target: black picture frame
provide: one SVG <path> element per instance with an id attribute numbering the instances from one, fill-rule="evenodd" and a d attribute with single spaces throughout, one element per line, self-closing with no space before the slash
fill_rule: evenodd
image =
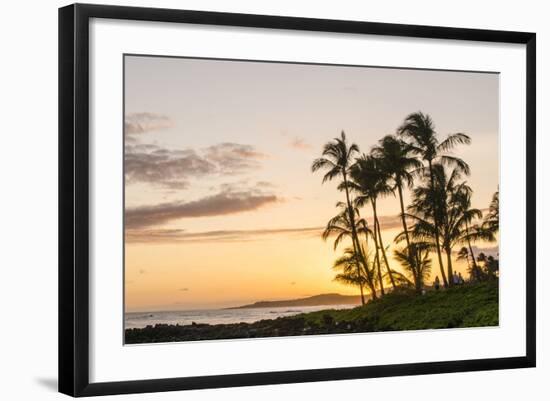
<path id="1" fill-rule="evenodd" d="M 59 391 L 72 396 L 84 396 L 165 391 L 351 379 L 534 367 L 536 363 L 536 316 L 535 312 L 536 248 L 536 184 L 535 180 L 536 150 L 536 34 L 532 33 L 364 22 L 211 12 L 98 5 L 74 4 L 59 9 L 59 343 Z M 526 48 L 526 181 L 526 309 L 526 355 L 519 357 L 452 361 L 289 371 L 112 382 L 89 383 L 89 193 L 89 99 L 89 22 L 91 18 L 98 18 L 279 29 L 476 41 L 524 44 Z"/>

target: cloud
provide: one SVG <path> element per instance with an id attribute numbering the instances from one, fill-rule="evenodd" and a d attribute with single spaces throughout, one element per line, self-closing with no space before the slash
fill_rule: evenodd
<path id="1" fill-rule="evenodd" d="M 226 215 L 231 214 L 255 210 L 267 205 L 280 201 L 278 197 L 273 194 L 267 194 L 251 189 L 251 190 L 235 192 L 233 191 L 225 191 L 193 201 L 187 202 L 177 202 L 165 203 L 152 206 L 143 206 L 126 210 L 125 215 L 126 228 L 135 228 L 157 226 L 177 219 L 198 217 Z"/>
<path id="2" fill-rule="evenodd" d="M 401 218 L 398 214 L 397 216 L 378 216 L 378 218 L 380 225 L 381 230 L 391 229 L 398 228 L 402 228 L 402 225 Z M 372 222 L 371 228 L 375 226 Z"/>
<path id="3" fill-rule="evenodd" d="M 160 114 L 147 112 L 141 112 L 137 113 L 131 113 L 125 116 L 125 135 L 128 136 L 137 135 L 170 128 L 173 126 L 173 122 L 168 116 Z"/>
<path id="4" fill-rule="evenodd" d="M 500 246 L 496 245 L 495 246 L 485 247 L 472 246 L 473 251 L 477 254 L 482 252 L 486 254 L 487 256 L 491 255 L 496 257 L 499 253 L 499 247 Z"/>
<path id="5" fill-rule="evenodd" d="M 497 245 L 492 246 L 482 247 L 476 245 L 472 245 L 472 252 L 473 250 L 475 256 L 477 257 L 480 253 L 484 253 L 487 257 L 488 256 L 498 257 L 499 251 L 499 246 Z M 457 247 L 454 251 L 453 249 L 453 254 L 458 254 L 460 248 Z"/>
<path id="6" fill-rule="evenodd" d="M 299 150 L 308 150 L 312 149 L 312 145 L 306 142 L 305 141 L 305 140 L 301 138 L 296 137 L 287 145 L 291 148 Z"/>
<path id="7" fill-rule="evenodd" d="M 188 290 L 190 289 L 186 287 L 184 288 L 180 288 L 179 291 L 186 292 L 190 291 Z"/>
<path id="8" fill-rule="evenodd" d="M 257 240 L 262 237 L 276 235 L 291 235 L 313 237 L 320 237 L 324 227 L 305 227 L 301 228 L 281 228 L 269 229 L 247 230 L 222 230 L 202 232 L 187 232 L 186 230 L 178 229 L 126 229 L 126 242 L 145 243 L 180 242 L 243 242 Z"/>
<path id="9" fill-rule="evenodd" d="M 127 184 L 142 183 L 147 183 L 156 186 L 172 189 L 183 189 L 189 187 L 189 179 L 192 177 L 199 177 L 217 172 L 217 166 L 200 156 L 193 150 L 170 150 L 153 145 L 139 145 L 127 145 L 125 149 L 125 175 Z"/>
<path id="10" fill-rule="evenodd" d="M 264 154 L 255 150 L 254 146 L 227 142 L 211 146 L 204 150 L 204 157 L 209 161 L 216 164 L 222 174 L 233 175 L 259 168 L 260 166 L 259 160 L 267 158 L 267 155 Z"/>
<path id="11" fill-rule="evenodd" d="M 253 146 L 233 143 L 223 143 L 203 149 L 200 153 L 192 149 L 177 150 L 164 148 L 156 145 L 148 144 L 126 144 L 125 149 L 125 171 L 126 183 L 130 185 L 138 183 L 144 183 L 162 188 L 175 189 L 184 189 L 189 187 L 191 179 L 209 175 L 236 175 L 256 170 L 261 167 L 259 160 L 268 157 L 262 153 L 257 151 Z"/>
<path id="12" fill-rule="evenodd" d="M 257 187 L 260 188 L 273 188 L 276 186 L 272 183 L 267 181 L 257 181 L 256 184 Z"/>
<path id="13" fill-rule="evenodd" d="M 217 230 L 201 232 L 189 232 L 184 229 L 154 228 L 160 224 L 180 218 L 191 217 L 198 217 L 194 206 L 186 206 L 196 202 L 188 203 L 176 203 L 160 205 L 156 207 L 130 209 L 126 213 L 126 223 L 125 238 L 128 243 L 196 243 L 221 242 L 245 242 L 259 240 L 268 236 L 281 235 L 315 238 L 320 238 L 325 227 L 321 226 L 290 228 L 273 228 L 250 230 Z M 391 216 L 379 216 L 382 229 L 401 228 L 400 218 Z M 265 201 L 264 205 L 282 200 L 272 195 L 262 195 L 266 197 L 273 196 L 269 201 Z M 229 212 L 227 207 L 221 210 L 216 213 Z M 214 195 L 220 201 L 225 198 Z M 196 203 L 201 203 L 205 198 Z"/>
<path id="14" fill-rule="evenodd" d="M 147 273 L 148 272 L 144 269 L 140 269 L 139 271 L 139 275 L 140 273 L 142 275 Z"/>

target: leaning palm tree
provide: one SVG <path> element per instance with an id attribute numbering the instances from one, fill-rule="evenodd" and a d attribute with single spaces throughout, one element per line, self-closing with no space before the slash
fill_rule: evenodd
<path id="1" fill-rule="evenodd" d="M 380 284 L 380 289 L 383 296 L 385 292 L 382 279 L 380 253 L 384 259 L 387 271 L 393 288 L 397 288 L 395 282 L 386 254 L 382 241 L 380 225 L 377 212 L 377 202 L 378 198 L 391 193 L 391 189 L 387 182 L 387 175 L 382 168 L 380 160 L 372 156 L 363 154 L 360 158 L 356 159 L 356 163 L 352 167 L 350 171 L 351 180 L 349 184 L 350 188 L 357 192 L 355 204 L 360 207 L 370 202 L 373 211 L 374 231 L 374 238 L 376 250 L 375 255 L 375 261 L 378 267 L 378 277 Z"/>
<path id="2" fill-rule="evenodd" d="M 379 144 L 372 149 L 372 154 L 376 157 L 381 160 L 381 166 L 384 170 L 391 181 L 390 186 L 393 191 L 397 190 L 400 203 L 401 220 L 406 242 L 406 249 L 412 251 L 411 243 L 406 221 L 406 217 L 403 196 L 403 191 L 404 187 L 411 188 L 413 184 L 414 172 L 422 167 L 422 163 L 417 158 L 411 145 L 393 135 L 387 135 L 379 141 Z M 412 259 L 414 255 L 411 253 L 409 256 L 411 266 L 419 262 Z"/>
<path id="3" fill-rule="evenodd" d="M 449 135 L 442 142 L 438 139 L 433 122 L 430 116 L 421 112 L 417 112 L 409 115 L 398 129 L 398 135 L 403 137 L 409 139 L 412 150 L 416 154 L 427 163 L 427 174 L 430 179 L 431 189 L 434 189 L 435 181 L 433 165 L 436 161 L 450 166 L 454 166 L 467 175 L 470 173 L 468 164 L 461 159 L 450 155 L 444 154 L 459 144 L 470 144 L 470 137 L 462 133 L 457 133 Z M 435 243 L 440 269 L 443 270 L 443 262 L 441 254 L 441 246 L 439 234 L 439 227 L 440 223 L 439 218 L 435 212 L 436 203 L 432 204 L 435 228 Z M 444 287 L 452 285 L 452 280 L 447 281 L 447 277 L 443 276 Z"/>
<path id="4" fill-rule="evenodd" d="M 347 210 L 350 226 L 352 243 L 355 254 L 359 255 L 360 250 L 355 222 L 356 221 L 348 184 L 349 180 L 350 168 L 353 162 L 354 156 L 359 153 L 359 149 L 357 145 L 353 143 L 349 146 L 344 130 L 339 138 L 335 138 L 331 141 L 325 144 L 323 148 L 322 157 L 315 159 L 311 167 L 312 173 L 321 169 L 328 170 L 324 176 L 322 182 L 330 181 L 341 176 L 342 182 L 339 188 L 345 192 Z"/>

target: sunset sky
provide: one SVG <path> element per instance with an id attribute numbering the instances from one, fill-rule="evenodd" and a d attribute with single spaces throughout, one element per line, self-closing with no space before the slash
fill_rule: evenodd
<path id="1" fill-rule="evenodd" d="M 331 292 L 357 295 L 358 289 L 335 283 L 332 263 L 341 253 L 343 247 L 334 252 L 332 241 L 323 242 L 320 234 L 327 221 L 336 214 L 335 203 L 344 199 L 336 189 L 337 181 L 321 184 L 322 173 L 311 174 L 311 162 L 321 155 L 322 145 L 345 131 L 350 141 L 356 143 L 366 153 L 385 135 L 392 134 L 408 114 L 419 110 L 431 115 L 441 137 L 453 132 L 462 132 L 471 136 L 473 144 L 456 148 L 454 153 L 469 163 L 473 174 L 467 179 L 474 192 L 471 206 L 485 210 L 498 186 L 499 174 L 498 148 L 499 75 L 493 74 L 210 60 L 125 56 L 125 228 L 125 303 L 127 311 L 188 309 L 227 307 L 260 300 L 288 299 Z M 393 246 L 393 238 L 400 231 L 398 199 L 390 196 L 378 202 L 385 244 Z M 496 253 L 496 244 L 476 244 L 492 253 Z M 370 207 L 360 210 L 364 217 L 371 218 Z M 435 263 L 432 269 L 434 276 L 440 271 Z M 464 264 L 455 263 L 457 270 L 464 270 Z M 394 261 L 391 268 L 400 269 Z"/>

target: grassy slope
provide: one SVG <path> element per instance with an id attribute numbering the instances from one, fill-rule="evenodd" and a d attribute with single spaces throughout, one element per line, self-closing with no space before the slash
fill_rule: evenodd
<path id="1" fill-rule="evenodd" d="M 327 310 L 298 315 L 293 318 L 303 318 L 308 323 L 314 325 L 324 325 L 326 321 L 343 322 L 361 322 L 372 331 L 405 330 L 440 328 L 493 326 L 498 325 L 498 282 L 487 282 L 479 284 L 462 286 L 443 291 L 430 291 L 422 296 L 413 296 L 406 294 L 389 294 L 381 299 L 368 302 L 365 306 L 347 310 Z"/>

